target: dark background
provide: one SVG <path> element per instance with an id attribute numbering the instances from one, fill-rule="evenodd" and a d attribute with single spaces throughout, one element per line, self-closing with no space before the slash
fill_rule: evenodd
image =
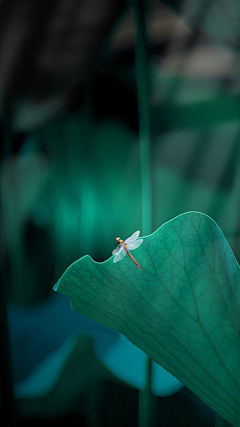
<path id="1" fill-rule="evenodd" d="M 110 426 L 137 426 L 138 391 L 118 379 L 96 360 L 92 346 L 95 330 L 80 335 L 76 344 L 66 358 L 62 372 L 54 386 L 42 397 L 14 399 L 15 415 L 11 408 L 11 386 L 28 377 L 32 370 L 67 337 L 59 333 L 59 340 L 54 339 L 62 312 L 55 314 L 55 330 L 39 320 L 33 333 L 29 325 L 41 309 L 50 316 L 54 306 L 53 286 L 69 264 L 87 253 L 97 261 L 103 261 L 111 255 L 115 235 L 121 235 L 125 238 L 141 226 L 141 185 L 138 138 L 138 110 L 134 45 L 134 18 L 130 3 L 122 1 L 10 1 L 2 0 L 0 7 L 1 119 L 1 205 L 2 349 L 1 361 L 3 400 L 2 407 L 3 425 L 16 424 Z M 206 213 L 220 225 L 238 260 L 239 256 L 238 164 L 239 110 L 238 30 L 240 14 L 236 3 L 215 1 L 160 2 L 146 1 L 146 9 L 150 123 L 151 133 L 151 162 L 153 205 L 153 231 L 166 221 L 186 211 L 194 210 Z M 214 426 L 214 413 L 184 387 L 179 393 L 164 397 L 153 397 L 156 425 L 165 426 Z M 8 317 L 11 363 L 7 348 L 7 325 L 4 307 Z M 68 333 L 77 327 L 72 320 Z"/>

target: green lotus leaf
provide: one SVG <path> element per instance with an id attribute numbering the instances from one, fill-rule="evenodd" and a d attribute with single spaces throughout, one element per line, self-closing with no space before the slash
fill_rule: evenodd
<path id="1" fill-rule="evenodd" d="M 140 271 L 127 255 L 119 262 L 113 264 L 113 257 L 102 263 L 95 262 L 88 256 L 83 257 L 71 265 L 56 284 L 55 290 L 69 296 L 74 310 L 91 319 L 120 332 L 183 383 L 203 401 L 234 426 L 240 426 L 240 353 L 239 330 L 240 273 L 238 264 L 224 236 L 218 226 L 209 216 L 196 212 L 190 212 L 181 215 L 166 223 L 150 236 L 143 237 L 143 244 L 132 252 L 143 271 Z"/>

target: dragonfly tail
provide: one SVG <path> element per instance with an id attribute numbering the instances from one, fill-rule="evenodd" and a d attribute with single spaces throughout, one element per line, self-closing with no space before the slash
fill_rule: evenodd
<path id="1" fill-rule="evenodd" d="M 128 255 L 137 267 L 141 270 L 142 270 L 140 266 L 134 258 L 127 249 L 127 253 Z"/>

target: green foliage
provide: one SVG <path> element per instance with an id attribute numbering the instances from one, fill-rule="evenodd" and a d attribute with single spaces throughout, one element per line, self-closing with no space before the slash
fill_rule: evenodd
<path id="1" fill-rule="evenodd" d="M 179 216 L 166 223 L 150 236 L 144 237 L 142 245 L 134 251 L 134 256 L 142 268 L 141 272 L 127 256 L 121 262 L 113 263 L 113 257 L 102 263 L 96 263 L 87 255 L 70 265 L 54 288 L 61 293 L 70 296 L 72 307 L 75 311 L 122 333 L 130 340 L 144 351 L 154 360 L 174 375 L 208 405 L 234 426 L 240 426 L 240 376 L 239 372 L 240 356 L 239 331 L 240 278 L 239 267 L 225 238 L 216 223 L 206 215 L 194 211 Z"/>

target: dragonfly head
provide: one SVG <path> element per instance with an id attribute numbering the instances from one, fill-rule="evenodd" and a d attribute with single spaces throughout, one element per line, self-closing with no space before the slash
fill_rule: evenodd
<path id="1" fill-rule="evenodd" d="M 121 239 L 119 238 L 121 237 L 116 237 L 116 239 L 115 239 L 118 244 Z"/>

